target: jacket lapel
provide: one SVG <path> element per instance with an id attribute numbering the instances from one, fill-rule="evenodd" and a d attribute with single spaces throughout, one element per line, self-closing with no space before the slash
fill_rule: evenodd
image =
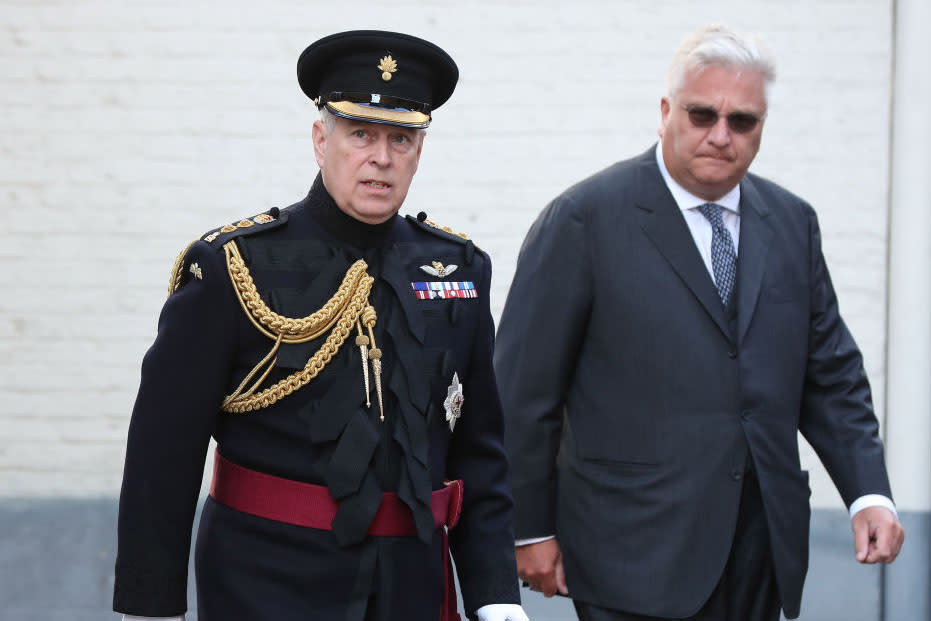
<path id="1" fill-rule="evenodd" d="M 756 189 L 751 180 L 745 177 L 741 184 L 740 219 L 740 240 L 738 254 L 737 283 L 736 287 L 738 322 L 738 344 L 742 342 L 756 307 L 766 266 L 766 260 L 773 232 L 767 220 L 770 211 Z"/>
<path id="2" fill-rule="evenodd" d="M 425 329 L 420 311 L 413 293 L 408 275 L 407 267 L 398 251 L 397 243 L 388 248 L 382 253 L 384 267 L 381 273 L 381 278 L 390 284 L 403 309 L 406 322 L 411 333 L 419 343 L 423 344 L 425 336 Z"/>
<path id="3" fill-rule="evenodd" d="M 639 169 L 639 194 L 637 205 L 641 211 L 640 223 L 644 232 L 680 278 L 696 297 L 726 338 L 732 341 L 724 308 L 712 279 L 706 268 L 689 229 L 678 207 L 664 182 L 654 159 L 654 152 L 651 148 L 642 158 L 642 165 Z"/>

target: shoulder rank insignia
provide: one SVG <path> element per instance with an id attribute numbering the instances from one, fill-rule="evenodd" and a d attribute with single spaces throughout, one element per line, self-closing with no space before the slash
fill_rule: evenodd
<path id="1" fill-rule="evenodd" d="M 450 227 L 446 226 L 442 226 L 438 225 L 435 221 L 429 219 L 425 219 L 424 222 L 430 226 L 437 229 L 441 230 L 445 232 L 467 240 L 469 237 L 465 233 L 461 232 L 454 232 Z"/>
<path id="2" fill-rule="evenodd" d="M 452 433 L 457 420 L 461 417 L 464 400 L 463 388 L 458 377 L 458 373 L 455 372 L 451 384 L 447 390 L 447 396 L 443 403 L 446 414 L 446 419 L 449 424 L 450 430 Z"/>
<path id="3" fill-rule="evenodd" d="M 411 282 L 412 289 L 416 298 L 424 300 L 437 299 L 474 298 L 478 298 L 478 293 L 472 281 L 429 281 L 425 282 Z"/>
<path id="4" fill-rule="evenodd" d="M 434 221 L 427 218 L 425 212 L 421 212 L 415 217 L 410 215 L 406 216 L 408 220 L 421 226 L 421 228 L 430 229 L 441 231 L 461 240 L 469 240 L 469 237 L 465 233 L 453 231 L 449 226 L 441 226 Z"/>
<path id="5" fill-rule="evenodd" d="M 202 269 L 197 262 L 191 263 L 185 271 L 185 258 L 192 245 L 201 240 L 212 245 L 218 238 L 221 242 L 214 247 L 218 248 L 228 241 L 238 236 L 275 228 L 287 221 L 288 212 L 275 207 L 266 212 L 259 214 L 251 218 L 245 218 L 235 223 L 225 225 L 212 231 L 188 244 L 177 257 L 172 270 L 168 291 L 169 296 L 181 287 L 184 282 L 185 274 L 189 273 L 198 280 L 202 280 L 204 276 Z"/>
<path id="6" fill-rule="evenodd" d="M 277 208 L 273 208 L 268 211 L 249 218 L 244 218 L 234 223 L 230 223 L 212 231 L 202 237 L 203 241 L 211 244 L 218 239 L 222 239 L 220 245 L 238 236 L 273 228 L 287 221 L 287 212 L 282 212 Z"/>
<path id="7" fill-rule="evenodd" d="M 453 263 L 445 267 L 440 261 L 432 261 L 432 266 L 422 265 L 420 269 L 433 276 L 443 278 L 453 273 L 459 267 Z"/>

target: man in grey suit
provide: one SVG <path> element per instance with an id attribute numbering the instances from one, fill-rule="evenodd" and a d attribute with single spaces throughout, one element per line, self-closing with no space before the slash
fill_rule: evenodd
<path id="1" fill-rule="evenodd" d="M 807 473 L 800 468 L 797 434 L 800 430 L 822 460 L 851 512 L 857 562 L 892 562 L 905 539 L 893 505 L 875 416 L 860 352 L 842 320 L 824 258 L 815 211 L 800 198 L 747 170 L 758 150 L 767 109 L 766 88 L 775 76 L 772 61 L 752 39 L 723 27 L 707 27 L 688 38 L 673 57 L 661 110 L 660 143 L 641 155 L 616 164 L 571 187 L 545 208 L 526 236 L 499 329 L 495 361 L 506 418 L 506 445 L 511 459 L 519 574 L 536 591 L 571 595 L 581 620 L 698 619 L 712 621 L 767 621 L 798 616 L 808 554 L 809 496 Z"/>

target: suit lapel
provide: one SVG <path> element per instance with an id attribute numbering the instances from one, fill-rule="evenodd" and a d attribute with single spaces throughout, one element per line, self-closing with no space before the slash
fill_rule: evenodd
<path id="1" fill-rule="evenodd" d="M 680 278 L 696 297 L 726 338 L 732 341 L 724 308 L 712 279 L 706 268 L 689 229 L 678 207 L 663 180 L 655 161 L 655 152 L 651 148 L 641 159 L 642 164 L 639 169 L 639 194 L 637 205 L 641 211 L 640 223 L 644 232 Z"/>
<path id="2" fill-rule="evenodd" d="M 738 254 L 737 283 L 738 343 L 741 343 L 755 311 L 766 266 L 766 260 L 773 232 L 767 220 L 770 211 L 756 189 L 751 180 L 745 177 L 741 184 L 740 219 L 740 240 Z"/>

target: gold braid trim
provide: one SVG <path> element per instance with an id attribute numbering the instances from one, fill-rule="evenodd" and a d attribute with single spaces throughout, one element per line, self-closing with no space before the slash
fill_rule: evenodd
<path id="1" fill-rule="evenodd" d="M 184 260 L 187 253 L 193 244 L 200 240 L 196 239 L 187 244 L 177 257 L 173 266 L 168 289 L 168 295 L 169 297 L 180 287 L 184 272 Z"/>
<path id="2" fill-rule="evenodd" d="M 252 278 L 235 242 L 231 241 L 224 245 L 229 274 L 239 301 L 251 322 L 262 334 L 276 342 L 268 355 L 254 367 L 232 394 L 226 397 L 221 410 L 231 413 L 244 413 L 267 407 L 304 386 L 320 373 L 338 351 L 355 326 L 366 325 L 374 346 L 375 311 L 367 301 L 374 279 L 366 273 L 367 264 L 361 259 L 351 265 L 337 291 L 321 309 L 306 317 L 294 319 L 282 316 L 271 310 L 259 295 Z M 321 346 L 308 361 L 303 369 L 295 372 L 266 389 L 255 392 L 273 368 L 277 359 L 276 355 L 281 343 L 303 343 L 317 338 L 332 327 L 331 332 Z M 245 386 L 261 371 L 261 375 L 247 391 Z M 380 367 L 375 376 L 380 389 Z"/>
<path id="3" fill-rule="evenodd" d="M 308 316 L 296 319 L 285 317 L 271 310 L 260 297 L 250 273 L 234 241 L 224 244 L 229 274 L 241 305 L 252 323 L 266 337 L 275 340 L 279 335 L 283 336 L 282 342 L 287 344 L 302 343 L 316 339 L 333 326 L 347 307 L 352 292 L 357 291 L 362 281 L 366 278 L 373 282 L 366 272 L 367 264 L 362 260 L 358 260 L 350 267 L 337 291 L 322 308 Z M 366 291 L 366 296 L 371 286 L 371 281 Z"/>

